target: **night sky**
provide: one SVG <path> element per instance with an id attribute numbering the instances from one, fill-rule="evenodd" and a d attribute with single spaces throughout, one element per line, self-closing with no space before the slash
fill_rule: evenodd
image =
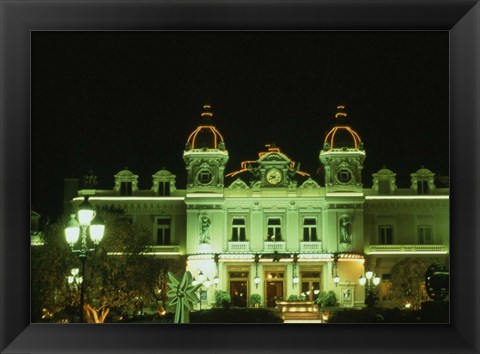
<path id="1" fill-rule="evenodd" d="M 99 178 L 98 189 L 112 189 L 115 174 L 126 166 L 139 176 L 139 189 L 150 189 L 153 174 L 164 167 L 177 175 L 177 188 L 185 188 L 186 174 L 182 154 L 188 135 L 199 124 L 202 105 L 208 101 L 213 105 L 214 123 L 224 137 L 230 158 L 225 172 L 237 171 L 242 160 L 255 160 L 265 144 L 274 143 L 323 186 L 324 182 L 316 173 L 319 166 L 318 156 L 326 133 L 335 123 L 336 105 L 344 104 L 349 115 L 348 124 L 357 131 L 363 140 L 367 156 L 363 173 L 364 187 L 372 187 L 372 174 L 384 166 L 397 173 L 397 186 L 409 187 L 410 174 L 424 165 L 438 175 L 449 175 L 448 59 L 449 47 L 448 31 L 438 32 L 32 32 L 32 208 L 44 216 L 57 219 L 63 209 L 63 178 L 83 177 L 91 167 Z"/>

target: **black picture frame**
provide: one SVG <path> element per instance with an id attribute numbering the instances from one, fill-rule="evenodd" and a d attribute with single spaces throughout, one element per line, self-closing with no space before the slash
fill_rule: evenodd
<path id="1" fill-rule="evenodd" d="M 1 107 L 0 252 L 1 267 L 0 288 L 0 350 L 4 353 L 94 353 L 233 352 L 237 353 L 386 352 L 479 353 L 478 331 L 479 327 L 479 205 L 479 80 L 480 6 L 477 1 L 330 1 L 109 1 L 13 1 L 1 0 Z M 445 30 L 450 32 L 451 69 L 450 92 L 450 112 L 451 248 L 451 323 L 440 325 L 340 325 L 319 326 L 298 324 L 294 325 L 53 325 L 30 323 L 30 263 L 29 259 L 30 175 L 30 32 L 36 30 Z"/>

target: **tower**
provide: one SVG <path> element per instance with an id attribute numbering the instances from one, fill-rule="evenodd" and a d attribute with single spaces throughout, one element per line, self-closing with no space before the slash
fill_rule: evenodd
<path id="1" fill-rule="evenodd" d="M 228 160 L 228 152 L 225 147 L 225 143 L 223 137 L 211 121 L 213 116 L 211 105 L 205 103 L 201 117 L 201 124 L 189 135 L 183 155 L 186 166 L 187 174 L 187 192 L 222 192 L 224 184 L 224 172 L 225 166 Z"/>
<path id="2" fill-rule="evenodd" d="M 366 155 L 361 139 L 357 132 L 344 123 L 347 118 L 345 107 L 341 105 L 337 107 L 338 111 L 335 116 L 337 123 L 327 134 L 324 141 L 323 148 L 320 152 L 319 158 L 325 173 L 325 185 L 328 192 L 362 192 L 362 184 L 361 173 Z"/>

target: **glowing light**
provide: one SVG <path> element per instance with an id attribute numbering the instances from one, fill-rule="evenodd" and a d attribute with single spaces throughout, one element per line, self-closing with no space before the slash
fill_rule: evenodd
<path id="1" fill-rule="evenodd" d="M 430 200 L 448 200 L 450 196 L 446 195 L 419 195 L 401 196 L 395 195 L 397 196 L 365 196 L 365 199 L 370 200 L 423 200 L 421 199 Z"/>
<path id="2" fill-rule="evenodd" d="M 405 308 L 409 309 L 410 307 L 411 309 L 411 303 L 406 303 L 405 306 Z"/>
<path id="3" fill-rule="evenodd" d="M 373 272 L 371 271 L 367 271 L 365 274 L 365 275 L 368 281 L 369 280 L 373 277 Z"/>
<path id="4" fill-rule="evenodd" d="M 379 277 L 374 277 L 373 280 L 374 287 L 375 286 L 379 285 L 380 281 L 380 278 Z"/>
<path id="5" fill-rule="evenodd" d="M 112 200 L 119 201 L 128 200 L 130 201 L 135 200 L 142 201 L 146 201 L 153 200 L 151 201 L 166 200 L 179 200 L 183 201 L 186 197 L 90 197 L 89 200 L 106 201 L 114 201 Z M 73 199 L 75 201 L 83 200 L 83 198 L 78 197 Z"/>
<path id="6" fill-rule="evenodd" d="M 72 247 L 75 245 L 78 240 L 80 232 L 80 225 L 75 219 L 75 214 L 70 214 L 70 219 L 66 226 L 65 230 L 65 234 L 67 242 Z"/>
<path id="7" fill-rule="evenodd" d="M 267 151 L 259 152 L 258 155 L 259 159 L 268 154 L 273 152 L 278 153 L 284 155 L 286 159 L 290 160 L 289 166 L 293 170 L 295 166 L 295 162 L 291 159 L 277 147 L 273 147 L 269 144 L 266 143 Z M 258 161 L 251 160 L 241 161 L 241 169 L 227 174 L 224 176 L 229 177 L 233 177 L 241 173 L 251 170 L 251 165 L 256 163 L 257 165 Z M 306 176 L 310 177 L 309 173 L 300 170 L 295 172 L 302 176 Z"/>
<path id="8" fill-rule="evenodd" d="M 359 282 L 361 286 L 365 286 L 366 282 L 367 279 L 362 275 L 359 279 Z"/>
<path id="9" fill-rule="evenodd" d="M 347 126 L 334 126 L 329 132 L 324 140 L 326 143 L 329 142 L 331 151 L 334 147 L 334 137 L 338 130 L 344 130 L 348 131 L 351 135 L 353 139 L 355 149 L 358 149 L 358 146 L 361 141 L 361 139 L 357 132 L 352 129 L 351 127 Z"/>
<path id="10" fill-rule="evenodd" d="M 221 134 L 216 128 L 215 126 L 211 125 L 200 125 L 190 134 L 187 140 L 190 144 L 191 145 L 191 149 L 195 149 L 196 138 L 199 133 L 203 130 L 210 130 L 214 138 L 214 148 L 217 149 L 218 147 L 218 143 L 217 141 L 219 137 L 221 142 L 225 141 L 224 140 L 223 136 Z"/>

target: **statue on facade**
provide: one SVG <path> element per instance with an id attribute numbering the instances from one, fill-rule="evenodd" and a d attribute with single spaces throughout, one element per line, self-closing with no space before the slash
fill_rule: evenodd
<path id="1" fill-rule="evenodd" d="M 340 227 L 340 242 L 343 243 L 350 244 L 351 242 L 351 224 L 350 217 L 346 215 L 339 219 Z"/>
<path id="2" fill-rule="evenodd" d="M 210 219 L 206 216 L 202 216 L 200 220 L 201 224 L 200 225 L 200 244 L 205 244 L 210 242 L 209 231 L 211 223 Z"/>

